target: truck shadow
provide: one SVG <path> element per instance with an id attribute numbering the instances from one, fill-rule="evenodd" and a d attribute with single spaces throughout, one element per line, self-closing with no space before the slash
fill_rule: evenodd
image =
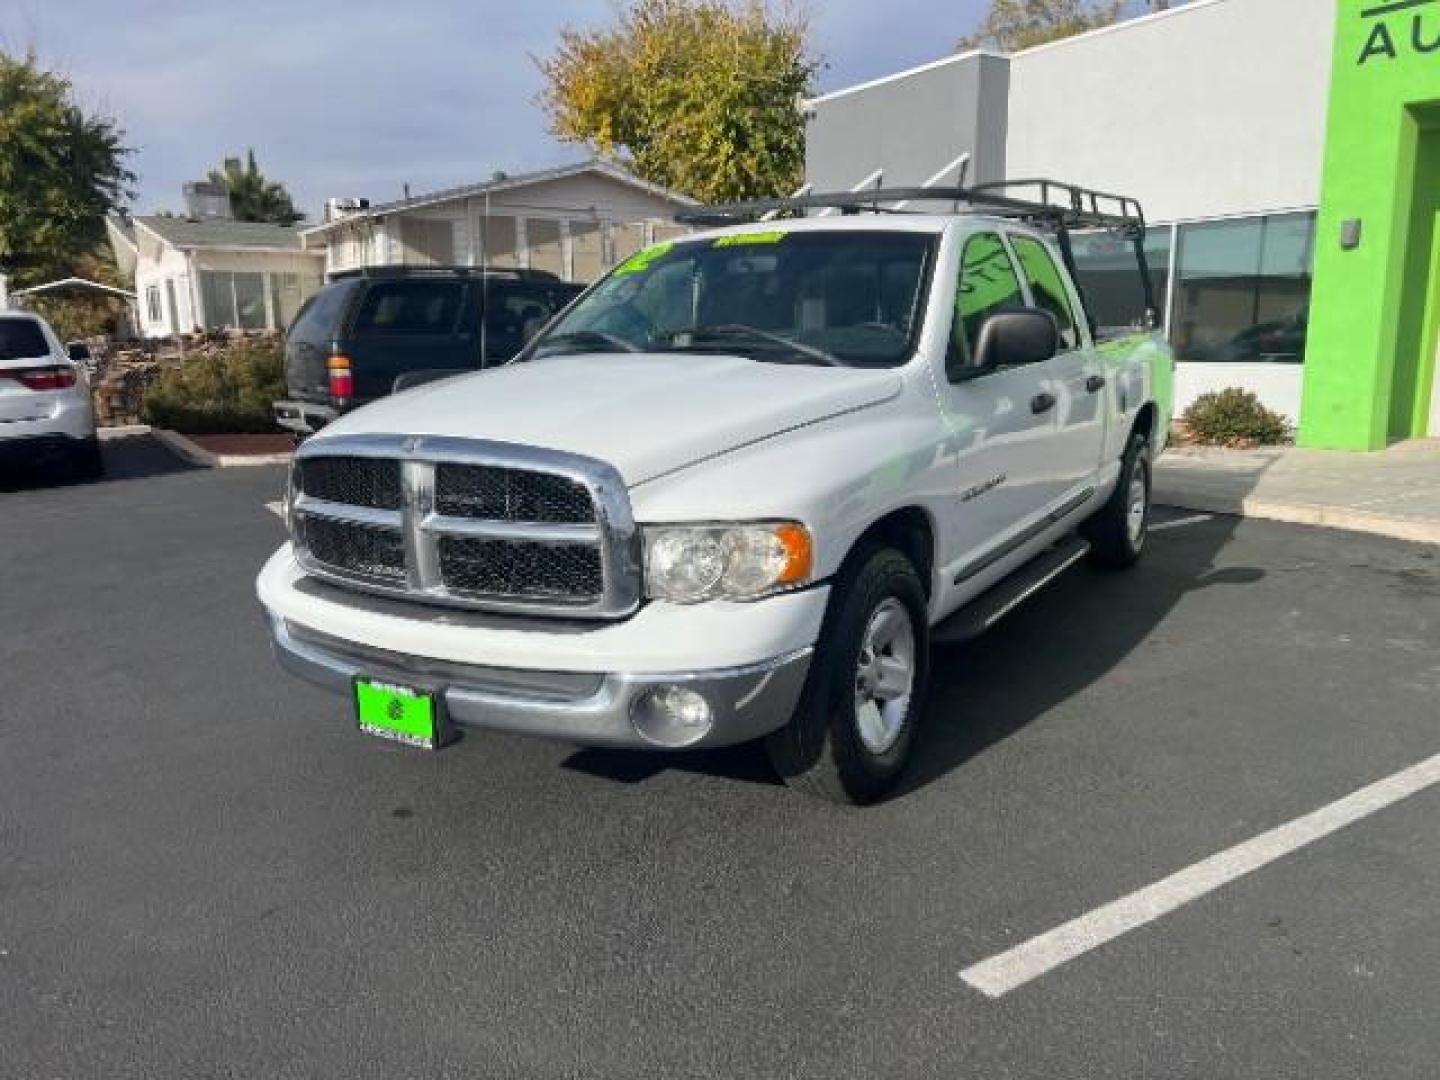
<path id="1" fill-rule="evenodd" d="M 1154 633 L 1185 597 L 1200 590 L 1249 587 L 1267 576 L 1263 568 L 1239 566 L 1217 567 L 1218 558 L 1241 519 L 1219 515 L 1152 535 L 1146 555 L 1135 569 L 1115 574 L 1082 565 L 1058 579 L 979 638 L 963 645 L 939 646 L 933 650 L 930 707 L 910 767 L 893 797 L 899 798 L 941 778 L 1124 665 L 1136 648 Z M 1180 521 L 1185 515 L 1172 513 L 1161 516 Z"/>
<path id="2" fill-rule="evenodd" d="M 1216 566 L 1240 519 L 1218 515 L 1166 529 L 1164 523 L 1195 517 L 1179 511 L 1160 510 L 1147 553 L 1135 570 L 1110 574 L 1082 565 L 1056 580 L 978 639 L 963 645 L 938 646 L 933 649 L 930 706 L 909 768 L 891 799 L 903 798 L 940 779 L 1120 667 L 1189 593 L 1214 588 L 1242 588 L 1264 579 L 1265 571 L 1255 567 Z M 641 783 L 672 770 L 759 784 L 778 785 L 761 746 L 753 744 L 715 751 L 651 753 L 591 749 L 579 750 L 565 761 L 566 768 L 621 783 Z"/>

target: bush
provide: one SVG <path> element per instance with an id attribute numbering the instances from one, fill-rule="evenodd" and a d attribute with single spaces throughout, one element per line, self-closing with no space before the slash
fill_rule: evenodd
<path id="1" fill-rule="evenodd" d="M 286 395 L 284 351 L 279 343 L 239 342 L 223 351 L 187 358 L 181 366 L 163 371 L 150 386 L 145 396 L 144 417 L 149 424 L 189 434 L 261 433 L 275 431 L 271 404 Z"/>
<path id="2" fill-rule="evenodd" d="M 1266 408 L 1254 393 L 1238 388 L 1230 388 L 1217 392 L 1206 393 L 1197 398 L 1182 416 L 1181 421 L 1191 442 L 1203 445 L 1215 445 L 1236 448 L 1285 443 L 1291 436 L 1290 426 L 1284 417 Z"/>

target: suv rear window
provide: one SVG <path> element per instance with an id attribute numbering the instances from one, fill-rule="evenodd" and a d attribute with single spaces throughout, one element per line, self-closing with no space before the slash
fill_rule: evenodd
<path id="1" fill-rule="evenodd" d="M 328 340 L 339 335 L 340 325 L 346 301 L 352 291 L 353 282 L 338 282 L 323 287 L 305 302 L 288 331 L 289 337 L 315 341 Z"/>
<path id="2" fill-rule="evenodd" d="M 462 285 L 452 282 L 409 282 L 374 284 L 366 294 L 355 327 L 357 334 L 447 334 L 454 328 L 460 305 Z"/>
<path id="3" fill-rule="evenodd" d="M 4 361 L 47 357 L 50 352 L 50 347 L 38 323 L 30 319 L 0 319 L 0 361 Z"/>

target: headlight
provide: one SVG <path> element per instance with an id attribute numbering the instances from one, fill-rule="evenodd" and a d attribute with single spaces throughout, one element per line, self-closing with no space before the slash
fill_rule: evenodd
<path id="1" fill-rule="evenodd" d="M 813 569 L 813 543 L 807 528 L 794 522 L 692 526 L 649 526 L 644 529 L 646 594 L 651 598 L 679 603 L 693 603 L 715 599 L 750 600 L 810 582 Z"/>

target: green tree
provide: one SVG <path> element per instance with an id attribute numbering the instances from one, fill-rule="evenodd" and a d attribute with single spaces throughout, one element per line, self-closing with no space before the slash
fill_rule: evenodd
<path id="1" fill-rule="evenodd" d="M 1148 0 L 1142 4 L 1130 0 L 991 0 L 991 6 L 976 32 L 958 42 L 962 49 L 982 47 L 994 48 L 1004 52 L 1013 52 L 1113 24 L 1126 16 L 1139 11 L 1161 11 L 1169 8 L 1171 0 Z"/>
<path id="2" fill-rule="evenodd" d="M 787 7 L 774 15 L 764 0 L 627 0 L 610 28 L 564 30 L 554 55 L 538 62 L 548 84 L 541 97 L 553 133 L 561 140 L 583 144 L 601 156 L 620 159 L 642 178 L 705 201 L 773 196 L 797 187 L 804 172 L 804 121 L 798 105 L 812 90 L 819 61 L 808 52 L 806 20 Z"/>
<path id="3" fill-rule="evenodd" d="M 33 53 L 19 59 L 0 51 L 0 272 L 13 274 L 18 285 L 68 274 L 78 259 L 97 250 L 105 238 L 104 216 L 122 208 L 131 196 L 135 177 L 124 164 L 131 151 L 123 145 L 124 134 L 113 118 L 87 113 L 75 100 L 72 84 L 60 74 L 42 69 Z"/>
<path id="4" fill-rule="evenodd" d="M 221 170 L 210 170 L 208 178 L 212 183 L 222 183 L 228 188 L 232 214 L 239 221 L 292 225 L 304 219 L 304 213 L 296 210 L 290 195 L 282 183 L 270 180 L 260 171 L 253 148 L 248 150 L 244 162 L 238 157 L 226 157 Z"/>

